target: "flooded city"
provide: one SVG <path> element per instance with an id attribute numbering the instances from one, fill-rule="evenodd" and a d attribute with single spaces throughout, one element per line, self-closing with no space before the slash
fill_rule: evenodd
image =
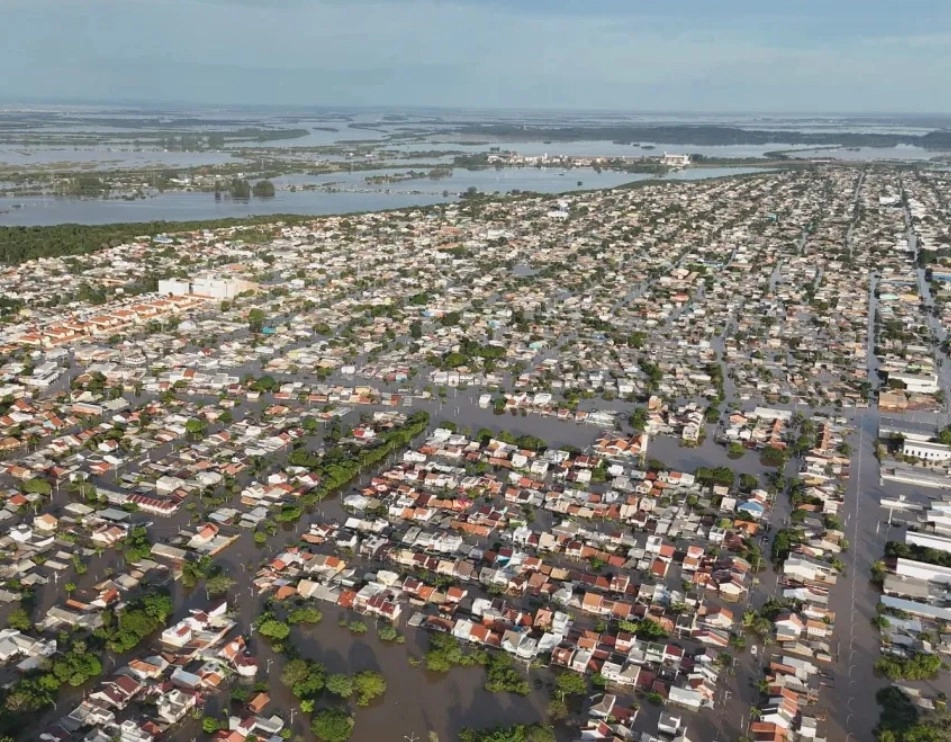
<path id="1" fill-rule="evenodd" d="M 950 686 L 945 672 L 951 470 L 951 264 L 945 138 L 924 121 L 786 118 L 645 116 L 356 112 L 319 113 L 75 111 L 12 112 L 0 135 L 0 618 L 0 739 L 58 742 L 347 742 L 507 742 L 911 739 L 941 727 Z"/>

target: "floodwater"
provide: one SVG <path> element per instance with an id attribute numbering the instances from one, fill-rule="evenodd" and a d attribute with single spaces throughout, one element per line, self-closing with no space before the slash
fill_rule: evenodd
<path id="1" fill-rule="evenodd" d="M 277 193 L 274 198 L 245 200 L 215 199 L 212 193 L 186 192 L 167 192 L 149 198 L 130 201 L 110 199 L 88 200 L 47 197 L 0 197 L 0 226 L 40 226 L 66 223 L 101 224 L 128 222 L 208 220 L 278 214 L 324 215 L 395 209 L 455 201 L 460 193 L 473 186 L 483 192 L 505 193 L 515 190 L 527 190 L 555 194 L 583 189 L 610 188 L 626 183 L 657 178 L 650 174 L 634 174 L 605 171 L 599 174 L 588 168 L 567 169 L 506 168 L 472 171 L 456 169 L 451 177 L 369 185 L 363 180 L 377 171 L 313 176 L 315 184 L 341 183 L 340 192 L 281 190 L 294 182 L 308 182 L 300 178 L 276 178 Z M 697 180 L 760 172 L 758 168 L 705 168 L 680 171 L 667 176 L 667 180 Z M 406 172 L 397 169 L 379 172 Z"/>
<path id="2" fill-rule="evenodd" d="M 138 201 L 57 199 L 37 197 L 0 199 L 0 226 L 40 226 L 66 223 L 101 224 L 129 222 L 210 220 L 290 213 L 320 215 L 396 209 L 449 201 L 441 196 L 417 196 L 405 194 L 300 192 L 296 193 L 282 192 L 270 199 L 233 200 L 225 199 L 217 201 L 211 193 L 173 192 Z"/>
<path id="3" fill-rule="evenodd" d="M 287 123 L 287 128 L 307 128 L 312 129 L 306 136 L 290 139 L 274 140 L 267 142 L 259 142 L 252 140 L 237 144 L 245 144 L 249 146 L 273 149 L 278 149 L 304 147 L 324 147 L 338 145 L 345 145 L 349 142 L 378 142 L 388 136 L 388 132 L 374 128 L 375 124 L 366 122 L 357 125 L 361 128 L 349 127 L 349 122 L 328 121 L 330 122 L 304 121 L 299 123 Z"/>
<path id="4" fill-rule="evenodd" d="M 546 670 L 531 670 L 533 691 L 526 697 L 505 693 L 494 694 L 484 689 L 485 671 L 482 667 L 456 668 L 445 674 L 427 672 L 423 666 L 413 667 L 408 662 L 410 656 L 422 657 L 429 642 L 426 631 L 402 625 L 401 630 L 407 638 L 404 645 L 379 641 L 373 620 L 325 604 L 320 606 L 325 618 L 319 625 L 303 629 L 295 628 L 292 637 L 294 646 L 303 657 L 321 662 L 332 673 L 354 673 L 369 669 L 380 672 L 387 680 L 386 695 L 368 707 L 356 709 L 353 742 L 375 742 L 386 739 L 398 739 L 415 734 L 416 739 L 426 740 L 430 731 L 436 732 L 441 740 L 455 740 L 462 728 L 539 722 L 544 720 L 547 697 L 544 684 L 551 674 Z M 364 635 L 355 635 L 337 624 L 341 615 L 352 621 L 358 618 L 371 627 Z M 272 696 L 281 706 L 290 707 L 293 696 L 278 682 L 272 684 Z M 306 732 L 306 720 L 298 719 L 293 732 Z"/>
<path id="5" fill-rule="evenodd" d="M 588 141 L 555 141 L 551 142 L 498 140 L 490 142 L 490 146 L 499 146 L 503 149 L 514 151 L 522 155 L 531 156 L 546 154 L 554 155 L 595 156 L 657 157 L 665 152 L 699 154 L 709 157 L 728 158 L 761 158 L 768 152 L 793 148 L 792 144 L 706 146 L 689 144 L 663 144 L 639 141 L 636 145 L 594 140 Z M 482 146 L 478 150 L 483 151 L 488 147 Z"/>
<path id="6" fill-rule="evenodd" d="M 895 147 L 881 148 L 869 147 L 847 148 L 842 147 L 832 148 L 799 149 L 789 155 L 799 158 L 828 158 L 845 161 L 927 161 L 946 153 L 910 145 L 899 145 Z"/>
<path id="7" fill-rule="evenodd" d="M 206 165 L 218 165 L 236 161 L 230 152 L 223 151 L 190 152 L 170 151 L 153 148 L 140 149 L 128 146 L 96 146 L 80 147 L 58 146 L 27 146 L 5 145 L 0 148 L 0 166 L 71 170 L 107 170 L 156 167 L 167 168 L 185 168 Z"/>
<path id="8" fill-rule="evenodd" d="M 350 171 L 316 175 L 300 175 L 277 178 L 274 182 L 279 190 L 291 185 L 301 186 L 312 185 L 363 191 L 368 190 L 378 193 L 417 193 L 440 194 L 445 190 L 457 194 L 473 186 L 483 192 L 522 190 L 555 193 L 578 189 L 580 180 L 583 188 L 612 188 L 636 179 L 637 174 L 609 171 L 597 172 L 590 168 L 540 168 L 530 167 L 472 170 L 455 167 L 449 176 L 434 178 L 420 178 L 384 183 L 367 183 L 368 178 L 405 174 L 411 170 L 422 170 L 414 167 L 394 167 L 376 170 Z"/>
<path id="9" fill-rule="evenodd" d="M 410 610 L 398 622 L 407 642 L 402 645 L 379 642 L 374 622 L 326 604 L 317 603 L 325 619 L 315 627 L 295 627 L 292 639 L 294 651 L 325 664 L 330 672 L 354 673 L 368 668 L 380 671 L 388 681 L 386 696 L 368 708 L 356 709 L 355 741 L 365 742 L 413 735 L 423 741 L 433 731 L 443 740 L 457 739 L 461 728 L 543 720 L 550 674 L 547 670 L 530 670 L 533 691 L 526 697 L 488 693 L 484 688 L 483 668 L 457 668 L 445 675 L 433 675 L 408 663 L 411 656 L 421 657 L 429 641 L 425 632 L 405 626 Z M 430 412 L 430 430 L 448 419 L 474 431 L 481 427 L 538 436 L 553 446 L 588 446 L 601 430 L 597 427 L 533 415 L 495 415 L 492 410 L 478 407 L 479 389 L 449 390 L 445 399 L 415 400 L 412 408 Z M 240 629 L 244 633 L 264 608 L 265 598 L 251 593 L 250 580 L 259 563 L 297 541 L 309 521 L 342 521 L 345 517 L 338 498 L 330 498 L 296 524 L 283 524 L 265 546 L 255 545 L 250 532 L 242 532 L 238 540 L 215 559 L 237 582 L 230 598 Z M 730 464 L 737 471 L 761 474 L 764 470 L 753 453 L 738 461 L 728 461 L 724 450 L 712 443 L 713 426 L 707 426 L 708 438 L 700 448 L 684 448 L 671 438 L 654 438 L 647 453 L 675 468 L 689 470 L 700 465 Z M 279 679 L 284 660 L 273 652 L 269 644 L 254 635 L 251 648 L 263 666 L 261 676 L 269 681 L 275 709 L 286 711 L 297 706 Z M 170 518 L 153 518 L 137 512 L 132 521 L 152 520 L 151 537 L 158 542 L 172 542 L 181 529 L 196 526 L 198 516 L 184 508 Z M 121 558 L 113 551 L 88 560 L 89 573 L 75 579 L 81 591 L 107 576 L 107 569 L 123 570 Z M 209 600 L 203 589 L 185 590 L 178 581 L 171 584 L 176 620 L 189 609 L 205 607 Z M 63 690 L 57 708 L 44 715 L 47 724 L 93 687 L 92 682 L 83 688 Z M 692 725 L 705 739 L 713 739 L 716 720 L 711 712 L 692 716 Z M 62 599 L 54 584 L 38 589 L 37 616 Z M 584 409 L 608 408 L 620 411 L 622 420 L 633 406 L 629 402 L 593 400 L 581 402 Z M 171 735 L 172 742 L 188 742 L 197 732 L 197 722 L 189 720 Z M 365 621 L 371 630 L 358 636 L 337 625 L 340 617 Z M 311 742 L 307 715 L 295 713 L 292 732 Z M 103 658 L 107 673 L 121 667 L 131 656 L 147 651 L 143 647 L 128 656 Z M 225 692 L 211 698 L 207 711 L 213 714 L 228 701 Z M 348 559 L 362 574 L 379 566 L 362 558 Z M 271 464 L 278 469 L 285 463 L 289 450 L 274 454 Z M 68 500 L 65 490 L 54 495 L 54 512 Z M 239 419 L 254 404 L 241 401 L 234 412 Z M 545 527 L 551 527 L 551 515 L 540 510 L 536 516 Z M 169 445 L 156 450 L 150 458 L 160 458 L 175 446 Z M 352 419 L 374 407 L 359 407 L 347 416 Z M 559 729 L 559 738 L 572 739 L 571 729 Z M 109 477 L 94 481 L 104 486 L 115 486 Z M 245 484 L 250 475 L 239 476 L 239 484 Z M 337 373 L 332 381 L 344 381 Z M 368 475 L 355 485 L 365 484 Z"/>
<path id="10" fill-rule="evenodd" d="M 410 656 L 422 657 L 428 644 L 428 633 L 405 625 L 412 613 L 409 606 L 397 625 L 406 638 L 404 645 L 379 641 L 374 620 L 323 602 L 314 603 L 325 615 L 320 625 L 294 628 L 291 645 L 299 655 L 322 662 L 329 671 L 352 674 L 369 668 L 383 673 L 388 685 L 385 696 L 367 708 L 355 708 L 356 726 L 352 740 L 366 742 L 413 734 L 423 741 L 431 730 L 443 740 L 453 740 L 464 727 L 537 722 L 544 719 L 550 673 L 546 670 L 531 670 L 532 692 L 526 697 L 509 694 L 494 694 L 484 690 L 485 673 L 482 668 L 456 668 L 447 674 L 434 674 L 409 664 Z M 238 540 L 214 559 L 237 583 L 228 597 L 240 630 L 245 633 L 253 621 L 264 609 L 265 597 L 251 593 L 250 579 L 263 559 L 296 542 L 310 521 L 343 521 L 346 517 L 338 497 L 326 500 L 296 524 L 283 524 L 265 546 L 255 544 L 249 531 L 241 532 Z M 475 428 L 481 424 L 522 434 L 547 435 L 554 446 L 564 444 L 589 445 L 599 428 L 537 417 L 499 416 L 473 405 L 468 399 L 478 392 L 459 392 L 457 396 L 450 393 L 446 401 L 422 401 L 413 406 L 431 411 L 430 431 L 447 418 Z M 274 708 L 285 713 L 299 705 L 279 679 L 285 659 L 274 652 L 269 643 L 254 635 L 250 647 L 263 667 L 257 678 L 268 680 Z M 150 536 L 156 542 L 170 543 L 183 528 L 194 527 L 197 516 L 183 508 L 170 518 L 154 518 L 141 513 L 132 515 L 133 522 L 151 521 Z M 82 592 L 110 574 L 125 569 L 120 555 L 111 550 L 87 560 L 89 570 L 85 575 L 72 577 Z M 169 583 L 177 620 L 190 610 L 207 607 L 210 600 L 202 588 L 185 589 L 179 581 Z M 94 680 L 80 688 L 62 690 L 56 708 L 45 713 L 42 723 L 50 723 L 96 685 Z M 36 615 L 42 615 L 63 598 L 57 585 L 51 584 L 38 589 Z M 103 662 L 107 673 L 116 670 L 133 657 L 145 654 L 144 645 L 124 656 L 105 655 Z M 169 739 L 184 742 L 193 739 L 197 726 L 189 721 L 177 728 Z M 365 622 L 371 630 L 360 636 L 338 625 L 341 617 Z M 296 713 L 293 730 L 309 742 L 314 739 L 308 728 L 308 715 Z M 348 560 L 362 572 L 381 566 L 361 558 Z M 227 703 L 226 692 L 211 697 L 209 708 L 211 712 Z M 54 513 L 67 503 L 69 497 L 64 490 L 54 495 Z M 272 463 L 279 467 L 289 451 L 275 453 Z M 359 408 L 347 416 L 352 419 L 369 408 Z M 101 479 L 101 486 L 115 486 L 108 477 Z"/>

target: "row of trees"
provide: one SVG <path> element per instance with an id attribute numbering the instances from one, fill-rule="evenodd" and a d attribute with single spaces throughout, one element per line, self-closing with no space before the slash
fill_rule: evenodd
<path id="1" fill-rule="evenodd" d="M 447 672 L 454 667 L 482 665 L 486 668 L 486 677 L 485 688 L 491 692 L 509 692 L 526 696 L 530 691 L 530 686 L 526 678 L 515 668 L 513 658 L 505 652 L 490 652 L 486 650 L 465 650 L 453 636 L 435 633 L 430 635 L 430 643 L 425 655 L 425 665 L 427 670 L 438 672 Z"/>
<path id="2" fill-rule="evenodd" d="M 268 180 L 260 180 L 251 185 L 249 181 L 245 179 L 234 178 L 228 184 L 224 185 L 219 181 L 216 181 L 214 191 L 216 198 L 220 198 L 223 193 L 227 192 L 232 198 L 239 199 L 249 199 L 252 195 L 256 197 L 273 197 L 275 194 L 275 188 L 272 182 Z"/>
<path id="3" fill-rule="evenodd" d="M 156 235 L 171 232 L 188 232 L 203 228 L 212 229 L 233 226 L 237 224 L 272 224 L 279 220 L 287 224 L 296 224 L 306 220 L 307 216 L 273 215 L 240 220 L 232 219 L 185 222 L 171 222 L 161 221 L 99 225 L 59 224 L 54 226 L 0 227 L 0 263 L 14 265 L 35 258 L 87 254 L 104 248 L 113 247 L 130 242 L 140 235 Z"/>
<path id="4" fill-rule="evenodd" d="M 906 657 L 902 657 L 890 655 L 881 657 L 875 664 L 875 671 L 891 680 L 922 680 L 935 678 L 943 666 L 940 657 L 936 654 L 915 652 Z"/>
<path id="5" fill-rule="evenodd" d="M 316 504 L 352 482 L 365 470 L 376 465 L 392 453 L 403 448 L 427 428 L 429 421 L 428 413 L 421 411 L 410 416 L 404 425 L 379 433 L 377 445 L 360 449 L 355 453 L 345 451 L 337 447 L 328 452 L 314 470 L 320 475 L 321 481 L 318 487 L 304 495 L 301 500 L 304 505 Z"/>
<path id="6" fill-rule="evenodd" d="M 734 471 L 728 467 L 717 467 L 715 468 L 701 467 L 695 471 L 695 478 L 698 483 L 705 485 L 719 485 L 732 487 L 735 481 L 736 476 Z"/>
<path id="7" fill-rule="evenodd" d="M 358 706 L 366 706 L 386 692 L 386 679 L 379 673 L 372 670 L 365 670 L 352 675 L 342 674 L 329 674 L 322 664 L 309 659 L 293 658 L 286 664 L 281 674 L 281 680 L 300 702 L 301 710 L 307 713 L 313 713 L 312 732 L 326 742 L 344 742 L 350 738 L 355 724 L 354 717 L 342 706 L 330 706 L 314 712 L 316 704 L 324 692 L 343 700 L 354 698 Z"/>
<path id="8" fill-rule="evenodd" d="M 509 431 L 505 430 L 499 431 L 493 431 L 487 428 L 480 428 L 475 435 L 475 439 L 479 441 L 482 445 L 486 445 L 493 438 L 502 442 L 514 445 L 522 449 L 527 449 L 535 451 L 544 451 L 548 446 L 544 440 L 535 436 L 529 435 L 517 436 Z M 444 422 L 440 426 L 456 431 L 456 427 L 454 423 Z"/>
<path id="9" fill-rule="evenodd" d="M 103 625 L 94 632 L 94 637 L 102 641 L 109 650 L 118 653 L 126 652 L 134 648 L 144 639 L 163 627 L 173 612 L 173 604 L 168 592 L 154 592 L 128 604 L 124 609 L 117 611 L 108 609 L 102 613 Z"/>
<path id="10" fill-rule="evenodd" d="M 295 697 L 302 701 L 316 701 L 320 693 L 325 690 L 333 695 L 345 699 L 354 697 L 358 706 L 367 706 L 375 699 L 383 695 L 386 690 L 386 680 L 380 673 L 373 670 L 365 670 L 352 675 L 328 673 L 324 665 L 313 660 L 294 658 L 289 661 L 282 672 L 281 681 L 290 688 Z M 314 709 L 311 704 L 302 704 L 302 708 L 306 711 Z"/>
<path id="11" fill-rule="evenodd" d="M 549 727 L 538 724 L 522 725 L 524 724 L 480 730 L 469 728 L 462 730 L 459 735 L 460 742 L 554 742 L 556 738 L 553 730 Z"/>
<path id="12" fill-rule="evenodd" d="M 893 541 L 888 541 L 885 546 L 885 556 L 889 558 L 902 558 L 915 560 L 942 567 L 951 567 L 951 554 L 935 549 L 914 544 L 909 544 Z"/>

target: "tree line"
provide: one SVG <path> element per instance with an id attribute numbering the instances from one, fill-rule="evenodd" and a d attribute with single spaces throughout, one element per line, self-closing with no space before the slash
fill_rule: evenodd
<path id="1" fill-rule="evenodd" d="M 203 229 L 216 229 L 242 225 L 269 224 L 279 221 L 294 224 L 305 221 L 312 217 L 289 215 L 274 215 L 242 219 L 230 219 L 180 222 L 160 221 L 98 225 L 66 224 L 47 226 L 22 226 L 0 227 L 0 263 L 14 265 L 33 259 L 87 254 L 133 241 L 137 236 L 187 232 Z"/>

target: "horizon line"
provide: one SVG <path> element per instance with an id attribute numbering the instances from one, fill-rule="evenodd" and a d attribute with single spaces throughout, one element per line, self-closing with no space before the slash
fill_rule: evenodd
<path id="1" fill-rule="evenodd" d="M 256 110 L 279 111 L 303 110 L 344 111 L 401 111 L 424 110 L 466 112 L 592 114 L 632 115 L 747 116 L 829 117 L 890 117 L 909 116 L 932 117 L 951 117 L 951 111 L 899 110 L 888 111 L 828 110 L 725 109 L 627 108 L 563 108 L 528 106 L 451 106 L 436 104 L 355 104 L 299 103 L 289 104 L 267 103 L 213 103 L 183 100 L 177 101 L 170 100 L 124 99 L 108 100 L 85 98 L 12 97 L 0 104 L 0 113 L 28 106 L 118 108 L 130 107 L 148 111 L 162 112 L 171 107 L 187 107 L 199 110 Z"/>

